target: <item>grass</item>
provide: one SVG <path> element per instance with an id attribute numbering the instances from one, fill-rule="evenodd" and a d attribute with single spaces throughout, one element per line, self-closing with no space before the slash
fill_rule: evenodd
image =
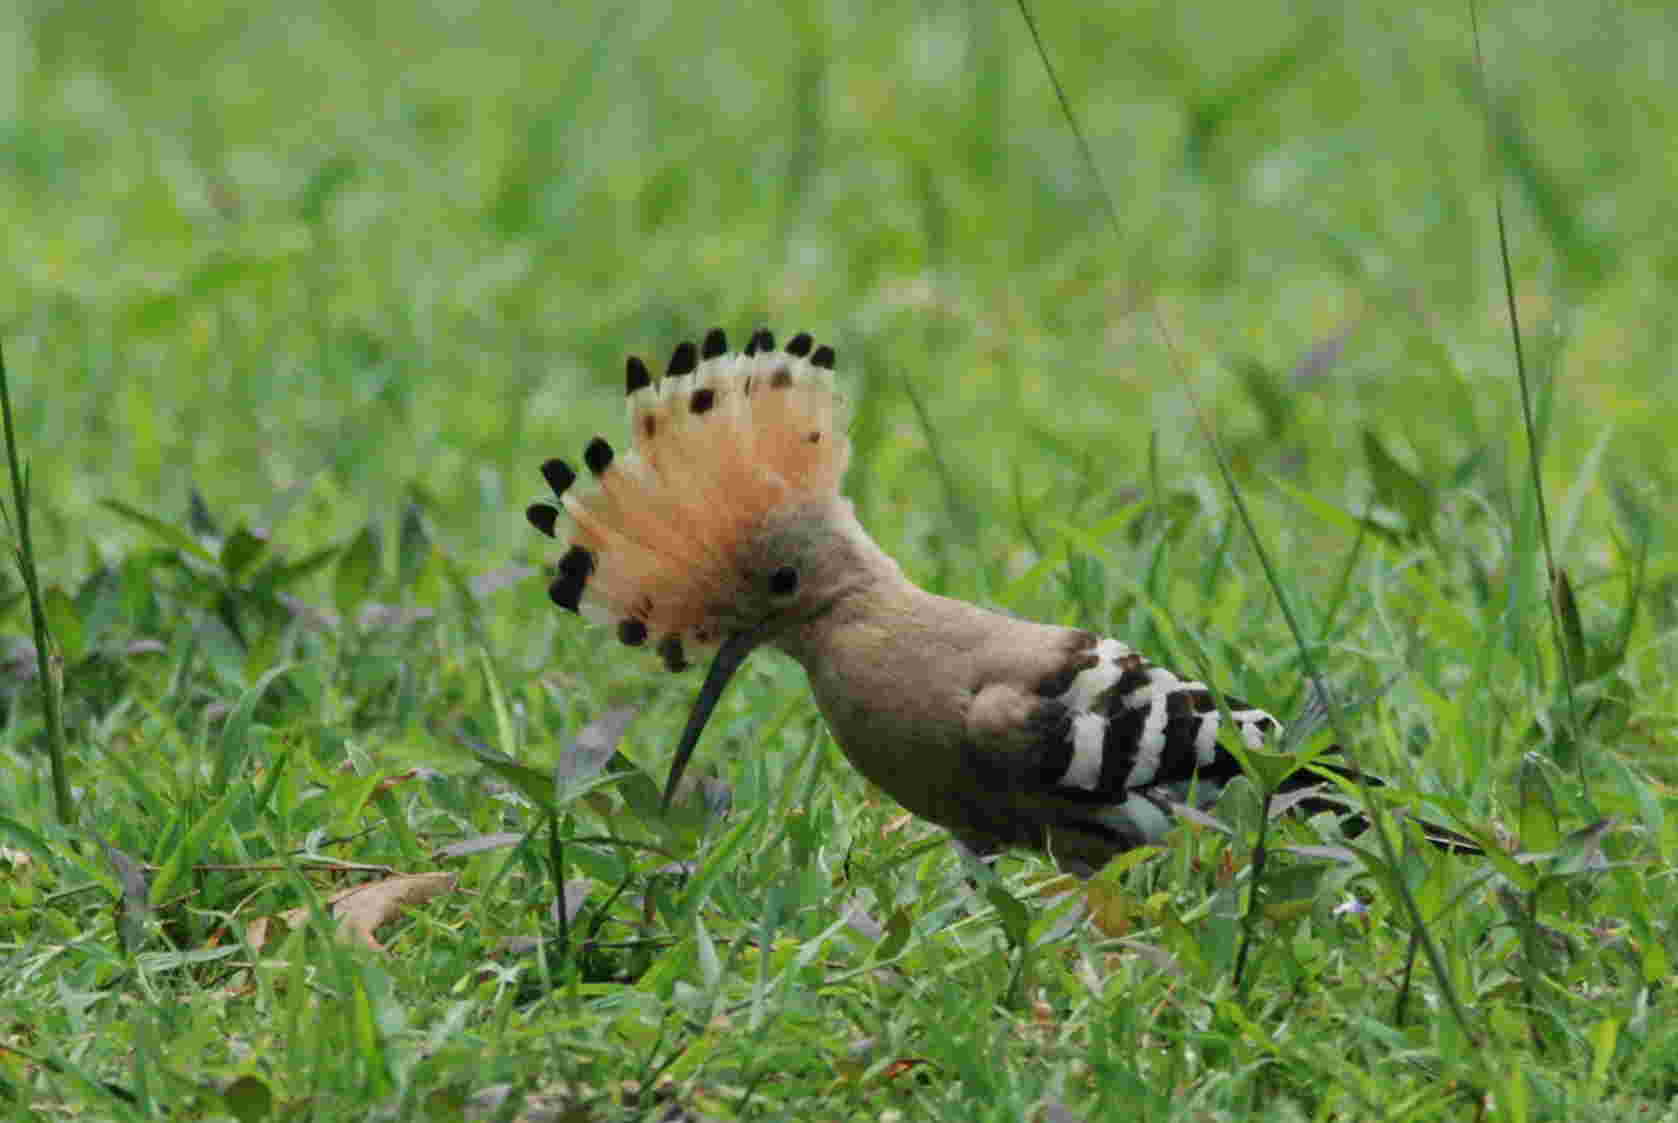
<path id="1" fill-rule="evenodd" d="M 1463 5 L 1363 11 L 1325 3 L 1035 12 L 1115 207 L 1112 223 L 1016 10 L 1004 5 L 637 8 L 110 5 L 21 4 L 0 19 L 0 322 L 45 621 L 53 634 L 74 817 L 59 814 L 23 577 L 0 582 L 8 638 L 0 758 L 0 1108 L 46 1118 L 558 1118 L 1131 1119 L 1661 1119 L 1678 1097 L 1672 991 L 1678 599 L 1670 431 L 1674 31 L 1662 6 L 1488 5 L 1484 94 Z M 976 896 L 939 838 L 845 768 L 791 663 L 760 656 L 722 704 L 695 765 L 733 809 L 660 818 L 649 809 L 694 687 L 551 609 L 534 569 L 553 560 L 522 519 L 542 459 L 618 433 L 623 353 L 653 357 L 714 324 L 812 331 L 835 344 L 858 403 L 851 491 L 873 533 L 925 586 L 1034 617 L 1106 630 L 1289 716 L 1305 709 L 1304 663 L 1195 420 L 1189 389 L 1203 402 L 1316 665 L 1356 707 L 1341 718 L 1362 762 L 1493 850 L 1485 860 L 1440 855 L 1398 833 L 1396 857 L 1312 823 L 1277 823 L 1252 912 L 1256 800 L 1236 789 L 1208 825 L 1191 824 L 1070 896 L 1043 861 L 1016 857 Z M 1491 202 L 1501 183 L 1557 582 L 1548 578 Z M 334 909 L 377 926 L 381 948 L 328 938 Z M 1405 891 L 1423 914 L 1442 971 L 1417 951 Z M 604 718 L 637 708 L 619 741 Z"/>

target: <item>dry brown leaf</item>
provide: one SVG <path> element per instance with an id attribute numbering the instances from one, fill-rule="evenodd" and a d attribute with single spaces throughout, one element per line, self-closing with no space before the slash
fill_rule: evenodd
<path id="1" fill-rule="evenodd" d="M 327 900 L 328 907 L 339 922 L 339 935 L 381 952 L 385 948 L 373 935 L 377 928 L 396 917 L 406 907 L 416 905 L 455 888 L 456 876 L 446 871 L 416 874 L 398 875 L 341 890 Z M 275 917 L 258 917 L 247 926 L 247 939 L 253 949 L 260 950 L 268 941 L 271 929 L 277 924 L 288 930 L 308 923 L 309 909 L 301 907 L 288 910 Z"/>
<path id="2" fill-rule="evenodd" d="M 898 816 L 883 826 L 880 832 L 882 836 L 891 834 L 896 832 L 913 821 L 913 814 L 905 813 Z"/>
<path id="3" fill-rule="evenodd" d="M 303 913 L 306 918 L 306 910 L 288 910 L 287 913 L 276 916 L 259 916 L 249 921 L 246 925 L 245 934 L 247 942 L 253 951 L 259 952 L 271 942 L 277 942 L 283 938 L 289 930 L 289 922 L 295 913 Z"/>
<path id="4" fill-rule="evenodd" d="M 1039 898 L 1048 899 L 1067 893 L 1079 891 L 1084 888 L 1085 882 L 1070 874 L 1052 874 L 1035 881 L 1032 887 L 1032 895 Z"/>
<path id="5" fill-rule="evenodd" d="M 400 875 L 341 891 L 331 899 L 332 912 L 340 919 L 340 935 L 353 937 L 375 950 L 384 950 L 374 935 L 376 928 L 399 915 L 404 908 L 421 903 L 454 888 L 457 880 L 455 874 L 444 872 Z"/>
<path id="6" fill-rule="evenodd" d="M 1137 903 L 1119 887 L 1099 880 L 1091 880 L 1084 885 L 1085 900 L 1095 926 L 1107 937 L 1121 937 L 1129 934 L 1134 926 L 1133 916 L 1138 909 Z"/>
<path id="7" fill-rule="evenodd" d="M 376 787 L 376 791 L 388 791 L 400 784 L 417 779 L 424 779 L 433 774 L 429 769 L 411 768 L 406 771 L 388 776 L 381 780 Z"/>

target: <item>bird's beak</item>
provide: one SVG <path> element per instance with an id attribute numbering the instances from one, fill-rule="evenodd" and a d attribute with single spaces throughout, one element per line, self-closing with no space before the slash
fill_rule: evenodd
<path id="1" fill-rule="evenodd" d="M 701 735 L 728 682 L 762 638 L 756 629 L 731 633 L 717 651 L 694 705 L 672 762 L 662 801 L 662 808 L 667 811 L 678 784 Z"/>

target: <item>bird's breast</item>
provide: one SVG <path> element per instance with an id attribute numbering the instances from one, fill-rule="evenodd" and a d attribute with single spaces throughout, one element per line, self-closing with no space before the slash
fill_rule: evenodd
<path id="1" fill-rule="evenodd" d="M 871 659 L 827 661 L 807 668 L 815 699 L 839 747 L 857 770 L 911 812 L 952 829 L 961 829 L 959 809 L 962 714 L 960 692 L 949 683 L 931 681 L 900 668 L 895 674 Z"/>
<path id="2" fill-rule="evenodd" d="M 1060 656 L 1071 632 L 988 612 L 975 606 L 915 591 L 913 595 L 835 620 L 797 654 L 806 668 L 817 703 L 847 759 L 867 778 L 910 811 L 960 833 L 982 828 L 1011 793 L 997 781 L 1010 770 L 1014 739 L 1027 733 L 1026 717 L 1036 700 L 1035 687 Z"/>

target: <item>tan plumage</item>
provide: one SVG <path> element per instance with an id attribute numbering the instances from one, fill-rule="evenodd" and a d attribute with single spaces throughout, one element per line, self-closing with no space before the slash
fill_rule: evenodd
<path id="1" fill-rule="evenodd" d="M 558 460 L 542 469 L 571 523 L 570 545 L 549 592 L 556 603 L 611 625 L 625 644 L 654 644 L 668 667 L 680 670 L 695 647 L 719 647 L 673 762 L 667 799 L 729 677 L 756 645 L 775 645 L 803 664 L 819 706 L 845 755 L 864 775 L 914 813 L 949 828 L 960 842 L 982 854 L 1013 846 L 1047 850 L 1067 869 L 1087 875 L 1118 852 L 1162 834 L 1189 787 L 1213 795 L 1240 767 L 1216 739 L 1222 715 L 1210 690 L 1153 665 L 1118 640 L 1010 617 L 920 590 L 870 538 L 839 490 L 850 453 L 845 399 L 833 376 L 835 353 L 800 334 L 779 350 L 767 331 L 756 332 L 743 354 L 729 354 L 723 332 L 714 329 L 699 348 L 683 343 L 657 384 L 637 358 L 626 368 L 633 447 L 621 458 L 597 437 L 584 456 L 594 482 L 574 490 L 575 472 Z M 1226 698 L 1240 737 L 1253 748 L 1281 729 L 1271 715 Z M 560 510 L 544 502 L 529 508 L 530 522 L 553 536 Z"/>

